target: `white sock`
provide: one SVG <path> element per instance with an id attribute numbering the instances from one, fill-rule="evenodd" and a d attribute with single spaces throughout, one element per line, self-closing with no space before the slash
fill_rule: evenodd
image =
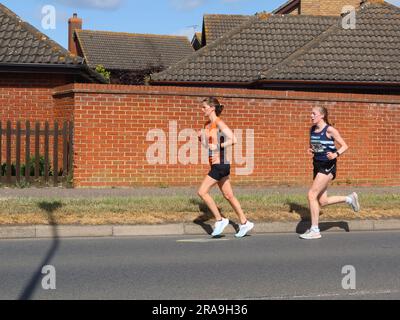
<path id="1" fill-rule="evenodd" d="M 352 198 L 350 196 L 346 196 L 346 202 L 347 204 L 351 204 L 352 202 Z"/>
<path id="2" fill-rule="evenodd" d="M 311 231 L 318 232 L 320 232 L 320 230 L 318 226 L 312 226 L 311 229 Z"/>

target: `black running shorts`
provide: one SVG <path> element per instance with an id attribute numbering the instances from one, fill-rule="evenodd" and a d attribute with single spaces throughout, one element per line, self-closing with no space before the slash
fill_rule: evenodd
<path id="1" fill-rule="evenodd" d="M 320 173 L 327 175 L 332 174 L 333 176 L 333 181 L 336 177 L 336 171 L 337 169 L 336 164 L 337 162 L 335 158 L 334 160 L 326 161 L 320 161 L 314 160 L 313 162 L 314 170 L 313 174 L 313 178 L 314 180 L 316 176 L 319 172 Z"/>
<path id="2" fill-rule="evenodd" d="M 223 178 L 230 175 L 230 164 L 213 164 L 209 173 L 208 172 L 208 176 L 209 176 L 215 180 L 219 181 Z"/>

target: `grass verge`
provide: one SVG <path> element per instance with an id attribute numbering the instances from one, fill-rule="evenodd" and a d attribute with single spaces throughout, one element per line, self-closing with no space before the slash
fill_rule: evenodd
<path id="1" fill-rule="evenodd" d="M 32 225 L 45 224 L 84 225 L 131 224 L 157 224 L 202 221 L 212 220 L 212 215 L 202 201 L 196 197 L 174 196 L 154 196 L 150 197 L 131 197 L 80 199 L 46 199 L 30 198 L 22 199 L 18 198 L 0 199 L 0 225 Z M 309 218 L 309 211 L 306 196 L 302 194 L 280 195 L 259 195 L 246 194 L 237 196 L 245 212 L 250 220 L 258 222 L 287 221 L 296 221 Z M 387 194 L 383 195 L 369 194 L 360 195 L 361 213 L 354 213 L 345 203 L 324 208 L 321 213 L 321 221 L 364 219 L 379 219 L 400 218 L 400 194 Z M 214 198 L 223 215 L 235 221 L 238 219 L 229 204 L 222 196 L 215 196 Z"/>

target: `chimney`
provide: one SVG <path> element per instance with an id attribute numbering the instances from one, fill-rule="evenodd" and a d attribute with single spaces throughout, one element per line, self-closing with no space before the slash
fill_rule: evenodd
<path id="1" fill-rule="evenodd" d="M 68 49 L 72 54 L 77 55 L 78 55 L 77 45 L 76 40 L 74 36 L 74 31 L 77 30 L 81 30 L 82 28 L 82 19 L 78 17 L 77 13 L 74 13 L 72 19 L 71 17 L 68 21 L 68 27 L 69 25 L 68 32 Z"/>

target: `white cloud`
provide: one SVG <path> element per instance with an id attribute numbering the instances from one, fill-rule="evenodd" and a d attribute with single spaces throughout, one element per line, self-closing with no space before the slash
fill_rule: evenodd
<path id="1" fill-rule="evenodd" d="M 86 7 L 90 8 L 103 9 L 113 9 L 117 8 L 122 4 L 123 0 L 53 0 L 55 1 L 71 7 L 78 8 Z"/>

